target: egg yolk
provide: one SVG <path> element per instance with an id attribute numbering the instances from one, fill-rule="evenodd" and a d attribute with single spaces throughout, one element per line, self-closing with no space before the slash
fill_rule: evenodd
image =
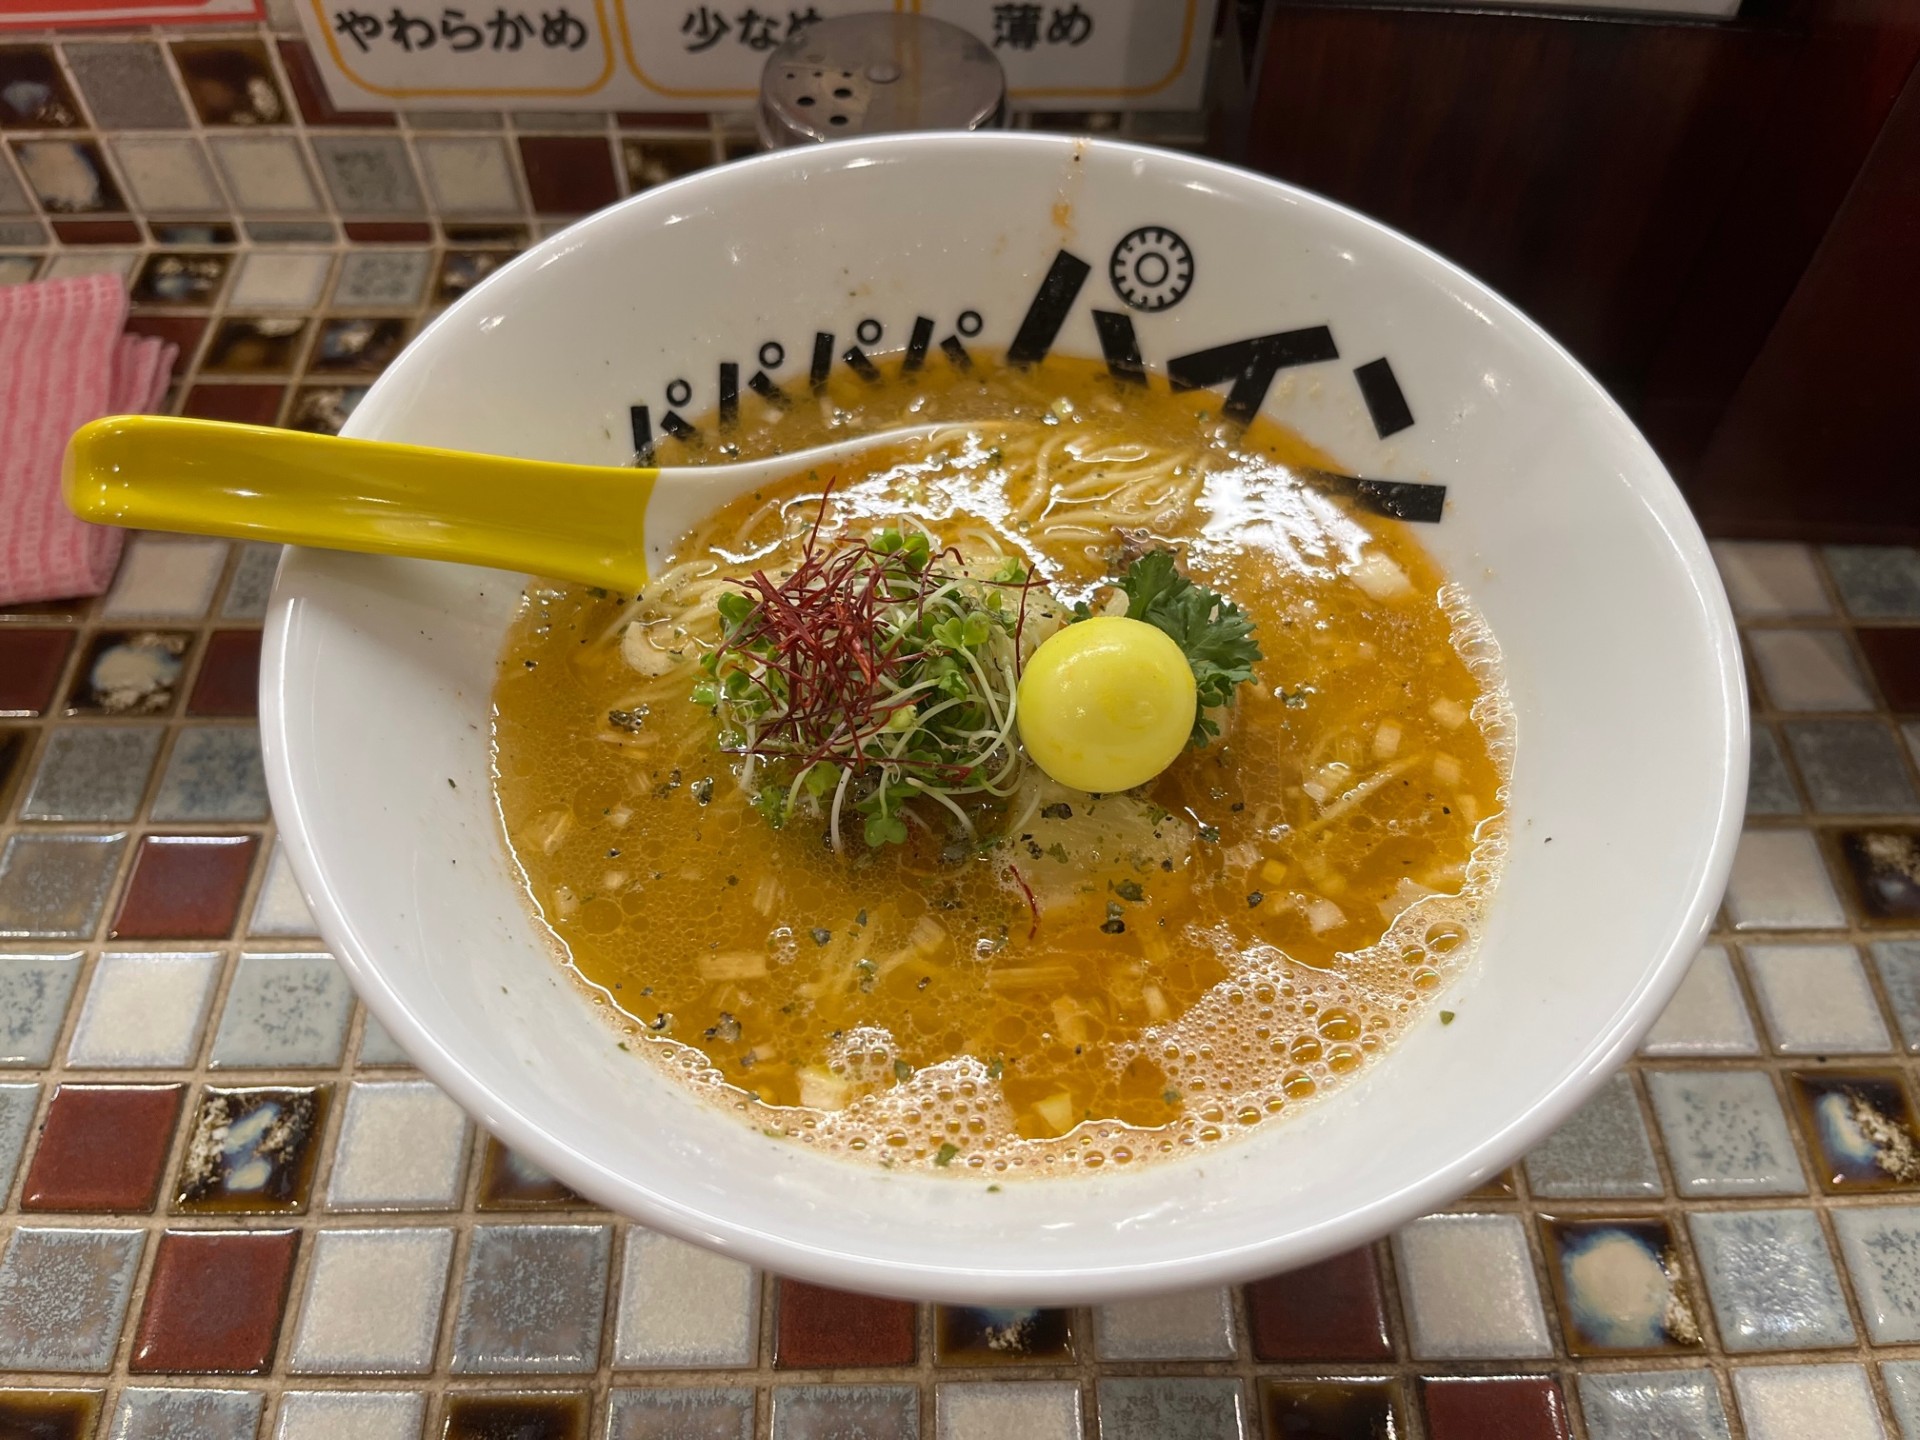
<path id="1" fill-rule="evenodd" d="M 1173 639 L 1151 624 L 1123 617 L 1099 617 L 1066 626 L 1040 645 L 1027 663 L 1018 688 L 1016 716 L 1021 742 L 1028 754 L 1050 778 L 1067 787 L 1094 793 L 1114 793 L 1146 783 L 1168 767 L 1187 745 L 1195 718 L 1196 684 L 1185 655 Z"/>

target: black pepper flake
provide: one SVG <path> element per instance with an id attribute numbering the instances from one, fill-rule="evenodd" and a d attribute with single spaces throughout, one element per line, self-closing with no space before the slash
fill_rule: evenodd
<path id="1" fill-rule="evenodd" d="M 1137 881 L 1129 880 L 1124 880 L 1113 884 L 1112 888 L 1124 900 L 1136 903 L 1144 902 L 1144 892 Z"/>
<path id="2" fill-rule="evenodd" d="M 1121 905 L 1117 902 L 1109 902 L 1107 906 L 1107 919 L 1099 928 L 1103 933 L 1114 934 L 1124 933 L 1126 928 Z"/>
<path id="3" fill-rule="evenodd" d="M 457 789 L 457 786 L 455 782 L 451 777 L 447 777 L 447 783 L 451 789 Z"/>
<path id="4" fill-rule="evenodd" d="M 1247 903 L 1250 908 L 1258 907 L 1264 900 L 1264 893 L 1256 890 L 1248 894 L 1247 899 Z"/>
<path id="5" fill-rule="evenodd" d="M 643 729 L 645 720 L 649 712 L 647 707 L 641 706 L 631 710 L 619 709 L 609 710 L 607 717 L 609 723 L 613 728 L 630 733 L 637 733 Z"/>
<path id="6" fill-rule="evenodd" d="M 1071 819 L 1073 813 L 1071 805 L 1066 802 L 1058 802 L 1045 806 L 1040 812 L 1043 817 L 1053 819 Z"/>
<path id="7" fill-rule="evenodd" d="M 700 780 L 695 782 L 692 788 L 692 793 L 698 804 L 704 806 L 710 804 L 713 794 L 714 782 L 711 777 L 704 777 Z"/>
<path id="8" fill-rule="evenodd" d="M 1209 824 L 1204 824 L 1199 827 L 1199 835 L 1202 840 L 1209 843 L 1217 843 L 1220 838 L 1220 832 L 1217 827 Z"/>
<path id="9" fill-rule="evenodd" d="M 812 938 L 817 946 L 825 946 L 830 942 L 832 935 L 830 930 L 822 927 L 813 927 L 810 932 Z"/>
<path id="10" fill-rule="evenodd" d="M 618 847 L 610 847 L 606 853 L 606 858 L 612 859 L 619 858 L 622 852 Z"/>
<path id="11" fill-rule="evenodd" d="M 531 671 L 537 668 L 538 661 L 530 658 L 523 661 L 524 666 L 526 670 Z"/>
<path id="12" fill-rule="evenodd" d="M 727 885 L 732 886 L 737 886 L 739 882 L 738 876 L 729 874 L 726 878 Z"/>

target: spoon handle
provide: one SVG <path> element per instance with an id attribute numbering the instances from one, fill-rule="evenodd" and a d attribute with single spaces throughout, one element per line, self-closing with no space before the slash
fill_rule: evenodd
<path id="1" fill-rule="evenodd" d="M 646 511 L 655 487 L 656 470 L 555 464 L 195 419 L 122 415 L 95 421 L 75 433 L 66 452 L 63 482 L 66 503 L 80 518 L 98 523 L 477 564 L 630 591 L 647 580 Z"/>

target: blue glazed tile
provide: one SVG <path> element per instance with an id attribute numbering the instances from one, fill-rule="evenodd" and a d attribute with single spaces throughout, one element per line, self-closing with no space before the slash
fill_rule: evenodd
<path id="1" fill-rule="evenodd" d="M 783 1386 L 772 1391 L 772 1440 L 843 1440 L 856 1436 L 863 1440 L 919 1440 L 919 1392 L 912 1386 L 878 1385 L 874 1386 Z"/>
<path id="2" fill-rule="evenodd" d="M 1835 1210 L 1835 1229 L 1872 1342 L 1880 1345 L 1920 1342 L 1920 1206 Z"/>
<path id="3" fill-rule="evenodd" d="M 94 933 L 126 843 L 125 833 L 97 835 L 32 835 L 17 832 L 0 853 L 0 937 L 88 939 Z"/>
<path id="4" fill-rule="evenodd" d="M 1770 727 L 1755 721 L 1751 736 L 1752 745 L 1746 809 L 1748 815 L 1792 815 L 1801 813 L 1801 803 L 1785 764 L 1777 738 Z"/>
<path id="5" fill-rule="evenodd" d="M 751 1389 L 616 1389 L 610 1392 L 606 1440 L 753 1440 L 755 1412 L 754 1393 Z"/>
<path id="6" fill-rule="evenodd" d="M 1786 723 L 1786 736 L 1816 812 L 1833 814 L 1876 813 L 1907 813 L 1916 808 L 1916 798 L 1897 742 L 1889 729 L 1878 720 L 1807 720 Z"/>
<path id="7" fill-rule="evenodd" d="M 1880 976 L 1905 1048 L 1910 1053 L 1920 1053 L 1920 941 L 1886 941 L 1873 944 L 1870 949 L 1874 965 Z"/>
<path id="8" fill-rule="evenodd" d="M 402 1067 L 411 1065 L 411 1061 L 377 1017 L 368 1011 L 365 1020 L 358 1055 L 358 1065 L 369 1068 Z"/>
<path id="9" fill-rule="evenodd" d="M 128 821 L 137 814 L 164 730 L 158 725 L 136 726 L 61 726 L 51 731 L 38 769 L 21 807 L 22 819 L 46 821 Z"/>
<path id="10" fill-rule="evenodd" d="M 1702 1369 L 1581 1374 L 1578 1390 L 1590 1440 L 1729 1440 L 1729 1424 L 1711 1371 Z"/>
<path id="11" fill-rule="evenodd" d="M 1095 1388 L 1100 1440 L 1242 1440 L 1249 1434 L 1249 1416 L 1241 1384 L 1237 1379 L 1195 1378 L 1101 1378 Z"/>
<path id="12" fill-rule="evenodd" d="M 240 958 L 213 1045 L 210 1064 L 216 1068 L 247 1067 L 334 1067 L 340 1062 L 354 998 L 342 972 L 330 956 L 322 954 L 245 955 Z"/>
<path id="13" fill-rule="evenodd" d="M 103 1372 L 110 1366 L 125 1317 L 145 1236 L 136 1230 L 21 1228 L 15 1229 L 0 1261 L 0 1370 Z"/>
<path id="14" fill-rule="evenodd" d="M 16 1168 L 36 1112 L 40 1086 L 32 1083 L 0 1084 L 0 1208 L 4 1207 L 11 1188 Z"/>
<path id="15" fill-rule="evenodd" d="M 605 1226 L 500 1225 L 476 1227 L 468 1256 L 453 1340 L 452 1369 L 458 1373 L 588 1373 L 597 1368 L 611 1247 L 611 1229 Z"/>
<path id="16" fill-rule="evenodd" d="M 249 543 L 242 546 L 220 610 L 222 619 L 255 619 L 264 617 L 274 576 L 285 547 L 266 543 Z"/>
<path id="17" fill-rule="evenodd" d="M 311 144 L 323 178 L 339 212 L 348 216 L 365 215 L 424 214 L 424 199 L 414 179 L 405 143 L 394 137 L 314 135 Z"/>
<path id="18" fill-rule="evenodd" d="M 80 969 L 81 953 L 75 952 L 63 955 L 0 955 L 0 1066 L 43 1066 L 49 1063 Z"/>
<path id="19" fill-rule="evenodd" d="M 1880 1369 L 1887 1393 L 1900 1430 L 1901 1440 L 1920 1440 L 1920 1361 L 1890 1361 L 1881 1363 Z"/>
<path id="20" fill-rule="evenodd" d="M 361 250 L 348 253 L 341 267 L 332 303 L 333 307 L 341 309 L 410 309 L 418 303 L 424 291 L 432 269 L 432 255 L 429 251 Z"/>
<path id="21" fill-rule="evenodd" d="M 1525 1164 L 1529 1186 L 1536 1195 L 1553 1198 L 1586 1197 L 1613 1198 L 1657 1195 L 1661 1189 L 1659 1172 L 1632 1083 L 1624 1073 L 1613 1076 L 1567 1123 L 1527 1157 Z"/>
<path id="22" fill-rule="evenodd" d="M 1734 1391 L 1749 1440 L 1882 1440 L 1886 1436 L 1864 1368 L 1857 1364 L 1810 1364 L 1742 1367 L 1733 1372 Z"/>
<path id="23" fill-rule="evenodd" d="M 269 812 L 258 730 L 250 726 L 205 726 L 182 730 L 153 803 L 152 818 L 164 822 L 244 821 L 265 819 Z"/>
<path id="24" fill-rule="evenodd" d="M 420 1440 L 427 1406 L 427 1396 L 417 1392 L 384 1392 L 288 1391 L 282 1397 L 272 1440 Z"/>
<path id="25" fill-rule="evenodd" d="M 1810 1143 L 1821 1187 L 1830 1193 L 1911 1188 L 1920 1183 L 1920 1129 L 1898 1073 L 1821 1070 L 1790 1074 L 1789 1089 Z"/>
<path id="26" fill-rule="evenodd" d="M 1665 1352 L 1699 1348 L 1701 1335 L 1678 1256 L 1678 1247 L 1664 1219 L 1557 1220 L 1543 1216 L 1552 1278 L 1570 1355 Z"/>
<path id="27" fill-rule="evenodd" d="M 1847 610 L 1859 618 L 1920 618 L 1920 552 L 1908 546 L 1832 545 L 1824 547 L 1825 562 Z"/>
<path id="28" fill-rule="evenodd" d="M 265 1397 L 261 1392 L 252 1391 L 145 1387 L 123 1390 L 109 1430 L 110 1440 L 254 1440 Z"/>
<path id="29" fill-rule="evenodd" d="M 1695 1247 L 1723 1343 L 1729 1353 L 1787 1349 L 1815 1349 L 1852 1344 L 1855 1336 L 1830 1254 L 1814 1213 L 1806 1210 L 1695 1213 L 1690 1218 Z"/>
<path id="30" fill-rule="evenodd" d="M 1784 1114 L 1768 1076 L 1762 1071 L 1648 1071 L 1648 1089 L 1680 1194 L 1690 1197 L 1795 1194 L 1805 1193 L 1806 1185 Z"/>

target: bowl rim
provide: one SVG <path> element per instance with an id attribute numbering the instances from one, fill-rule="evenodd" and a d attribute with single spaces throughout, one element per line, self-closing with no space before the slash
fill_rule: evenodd
<path id="1" fill-rule="evenodd" d="M 644 1178 L 612 1171 L 524 1116 L 511 1098 L 445 1047 L 386 982 L 372 945 L 330 891 L 295 779 L 290 740 L 294 605 L 285 581 L 293 550 L 283 553 L 265 621 L 260 700 L 264 766 L 278 834 L 319 931 L 361 998 L 424 1075 L 442 1087 L 489 1131 L 589 1198 L 651 1228 L 720 1250 L 773 1273 L 865 1292 L 955 1303 L 1092 1303 L 1195 1286 L 1233 1284 L 1368 1243 L 1454 1200 L 1552 1134 L 1623 1063 L 1679 987 L 1717 912 L 1743 827 L 1749 739 L 1747 688 L 1736 623 L 1704 536 L 1667 468 L 1616 401 L 1571 353 L 1518 307 L 1453 261 L 1380 221 L 1300 186 L 1206 157 L 1106 138 L 1031 132 L 926 132 L 864 137 L 764 153 L 675 179 L 618 202 L 535 244 L 470 290 L 417 335 L 407 348 L 425 347 L 524 273 L 553 262 L 588 228 L 612 222 L 627 209 L 762 169 L 843 164 L 865 154 L 1002 148 L 1062 155 L 1090 150 L 1188 168 L 1194 178 L 1265 190 L 1369 231 L 1389 249 L 1402 247 L 1542 345 L 1578 380 L 1584 403 L 1598 406 L 1636 437 L 1648 463 L 1629 483 L 1683 562 L 1701 607 L 1720 697 L 1721 773 L 1718 811 L 1699 878 L 1670 939 L 1608 1023 L 1569 1063 L 1561 1078 L 1508 1124 L 1402 1188 L 1372 1198 L 1317 1227 L 1232 1246 L 1208 1244 L 1199 1231 L 1187 1254 L 1145 1263 L 1122 1255 L 1096 1268 L 1046 1265 L 983 1267 L 960 1255 L 903 1261 L 812 1244 L 740 1222 L 716 1219 L 651 1188 Z M 391 366 L 371 388 L 377 393 L 396 371 Z"/>

